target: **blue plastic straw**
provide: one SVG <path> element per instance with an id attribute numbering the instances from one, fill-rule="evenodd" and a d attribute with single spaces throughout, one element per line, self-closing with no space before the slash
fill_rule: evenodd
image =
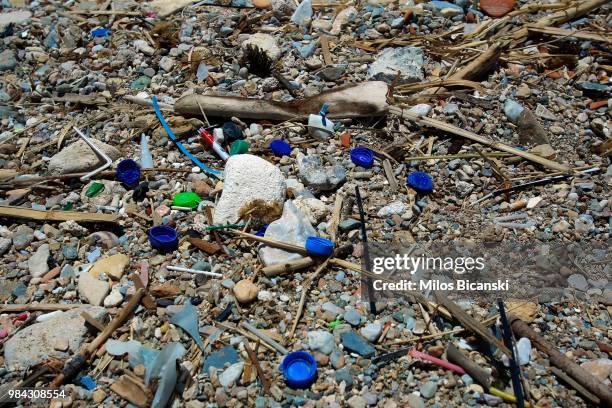
<path id="1" fill-rule="evenodd" d="M 183 144 L 179 141 L 173 133 L 171 129 L 163 117 L 159 108 L 156 96 L 152 96 L 152 103 L 157 117 L 170 139 L 174 142 L 181 152 L 185 155 L 196 165 L 205 172 L 213 175 L 214 176 L 220 176 L 222 172 L 213 169 L 207 166 L 201 162 L 187 150 Z"/>

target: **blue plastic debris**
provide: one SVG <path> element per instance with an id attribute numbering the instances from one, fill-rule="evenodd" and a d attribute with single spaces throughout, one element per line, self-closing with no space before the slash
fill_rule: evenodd
<path id="1" fill-rule="evenodd" d="M 84 377 L 80 377 L 79 382 L 81 386 L 90 391 L 94 390 L 95 389 L 97 385 L 95 381 L 92 377 L 88 376 L 82 376 Z"/>
<path id="2" fill-rule="evenodd" d="M 274 140 L 270 143 L 269 148 L 271 149 L 275 156 L 281 157 L 284 156 L 289 156 L 291 152 L 291 146 L 287 142 L 283 140 L 277 139 L 278 140 Z"/>
<path id="3" fill-rule="evenodd" d="M 407 177 L 407 182 L 408 186 L 409 186 L 415 190 L 420 193 L 428 193 L 433 191 L 433 181 L 431 177 L 426 172 L 416 171 L 412 173 Z"/>
<path id="4" fill-rule="evenodd" d="M 317 363 L 313 356 L 307 352 L 303 351 L 296 351 L 286 355 L 280 367 L 287 384 L 292 388 L 304 389 L 309 387 L 314 381 L 317 374 Z"/>
<path id="5" fill-rule="evenodd" d="M 104 38 L 109 36 L 111 32 L 109 29 L 105 28 L 97 28 L 91 31 L 92 38 Z"/>
<path id="6" fill-rule="evenodd" d="M 350 150 L 350 158 L 353 163 L 358 166 L 365 168 L 372 168 L 374 161 L 374 155 L 373 151 L 367 148 L 359 146 Z"/>
<path id="7" fill-rule="evenodd" d="M 334 246 L 333 242 L 327 239 L 319 237 L 308 237 L 305 244 L 306 251 L 310 254 L 316 256 L 328 256 L 332 255 L 334 250 Z"/>

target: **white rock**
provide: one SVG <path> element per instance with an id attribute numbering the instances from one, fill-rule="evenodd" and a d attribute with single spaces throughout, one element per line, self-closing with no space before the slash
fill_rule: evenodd
<path id="1" fill-rule="evenodd" d="M 108 282 L 97 280 L 86 271 L 80 274 L 78 284 L 78 290 L 81 297 L 82 298 L 89 303 L 96 306 L 100 306 L 108 293 L 110 287 Z"/>
<path id="2" fill-rule="evenodd" d="M 219 383 L 226 388 L 230 386 L 238 380 L 243 371 L 245 363 L 243 362 L 239 362 L 230 366 L 218 376 Z"/>
<path id="3" fill-rule="evenodd" d="M 37 250 L 28 260 L 28 266 L 30 273 L 34 278 L 41 277 L 49 271 L 47 260 L 50 254 L 49 244 L 42 244 Z"/>
<path id="4" fill-rule="evenodd" d="M 529 209 L 535 208 L 543 199 L 542 197 L 531 197 L 528 201 L 526 208 Z"/>
<path id="5" fill-rule="evenodd" d="M 24 369 L 48 359 L 53 358 L 64 360 L 69 357 L 69 353 L 61 350 L 56 350 L 55 345 L 68 343 L 68 350 L 78 350 L 83 342 L 88 331 L 81 313 L 85 311 L 95 318 L 99 319 L 106 316 L 105 308 L 88 306 L 69 310 L 43 322 L 33 324 L 19 331 L 5 343 L 4 354 L 6 366 L 10 369 Z"/>
<path id="6" fill-rule="evenodd" d="M 150 46 L 148 42 L 144 40 L 135 40 L 133 44 L 137 50 L 149 56 L 153 55 L 155 53 L 155 49 L 154 48 Z"/>
<path id="7" fill-rule="evenodd" d="M 304 246 L 307 238 L 311 236 L 316 236 L 316 232 L 305 215 L 299 211 L 292 201 L 287 201 L 284 206 L 283 214 L 281 218 L 269 224 L 264 237 L 296 245 Z M 264 246 L 259 249 L 259 255 L 265 266 L 296 260 L 302 258 L 300 254 L 289 252 L 276 248 Z"/>
<path id="8" fill-rule="evenodd" d="M 414 114 L 420 117 L 424 117 L 428 115 L 431 111 L 432 110 L 432 106 L 428 104 L 417 104 L 409 109 L 409 112 Z"/>
<path id="9" fill-rule="evenodd" d="M 389 82 L 393 81 L 399 70 L 400 74 L 399 83 L 411 83 L 421 81 L 424 79 L 423 69 L 424 61 L 423 51 L 419 48 L 415 47 L 403 47 L 399 48 L 387 48 L 382 51 L 368 69 L 368 79 L 379 80 Z"/>
<path id="10" fill-rule="evenodd" d="M 52 157 L 49 163 L 49 172 L 56 173 L 62 174 L 69 173 L 90 171 L 102 165 L 103 163 L 93 150 L 83 140 L 79 140 L 74 143 L 66 147 Z M 94 139 L 93 143 L 113 160 L 117 159 L 121 156 L 121 152 L 114 147 Z"/>
<path id="11" fill-rule="evenodd" d="M 329 207 L 319 199 L 300 196 L 293 200 L 293 202 L 298 209 L 308 218 L 311 224 L 315 225 L 324 220 L 330 211 Z"/>
<path id="12" fill-rule="evenodd" d="M 176 62 L 173 58 L 167 56 L 163 56 L 165 57 L 162 57 L 159 63 L 159 67 L 165 71 L 168 72 L 172 71 L 173 67 L 175 66 Z"/>
<path id="13" fill-rule="evenodd" d="M 252 35 L 240 45 L 244 51 L 249 45 L 259 48 L 266 53 L 271 60 L 275 61 L 279 59 L 281 54 L 281 50 L 278 46 L 274 37 L 268 34 L 262 33 L 257 33 Z"/>
<path id="14" fill-rule="evenodd" d="M 213 220 L 214 224 L 236 223 L 241 215 L 249 211 L 249 215 L 264 222 L 270 222 L 277 219 L 281 213 L 286 191 L 286 186 L 284 177 L 279 169 L 265 160 L 253 155 L 244 154 L 231 156 L 226 165 L 223 191 L 215 210 Z M 252 208 L 258 208 L 252 212 Z"/>
<path id="15" fill-rule="evenodd" d="M 369 323 L 360 330 L 361 335 L 369 341 L 372 342 L 376 342 L 380 336 L 382 332 L 382 325 L 378 323 Z"/>
<path id="16" fill-rule="evenodd" d="M 123 297 L 121 293 L 117 290 L 114 290 L 104 299 L 103 303 L 105 307 L 113 307 L 117 306 L 122 303 L 123 299 Z"/>
<path id="17" fill-rule="evenodd" d="M 378 211 L 377 215 L 380 217 L 387 217 L 394 214 L 403 214 L 409 208 L 407 204 L 401 201 L 395 201 L 385 206 Z"/>
<path id="18" fill-rule="evenodd" d="M 320 330 L 316 331 L 311 331 L 307 333 L 308 340 L 308 344 L 310 349 L 316 351 L 329 355 L 333 351 L 335 344 L 334 335 L 327 331 Z"/>

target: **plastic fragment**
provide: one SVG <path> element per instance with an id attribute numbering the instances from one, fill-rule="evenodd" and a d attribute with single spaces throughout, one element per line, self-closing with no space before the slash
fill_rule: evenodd
<path id="1" fill-rule="evenodd" d="M 173 315 L 170 321 L 174 324 L 180 327 L 192 337 L 200 349 L 204 352 L 204 345 L 199 333 L 199 326 L 198 319 L 197 308 L 189 302 L 187 302 L 180 311 Z"/>

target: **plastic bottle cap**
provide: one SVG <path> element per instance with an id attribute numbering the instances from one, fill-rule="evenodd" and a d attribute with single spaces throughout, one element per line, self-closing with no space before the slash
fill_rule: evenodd
<path id="1" fill-rule="evenodd" d="M 262 237 L 264 236 L 267 229 L 269 225 L 270 224 L 265 224 L 259 228 L 255 234 L 256 235 Z"/>
<path id="2" fill-rule="evenodd" d="M 96 38 L 103 37 L 108 37 L 106 36 L 110 35 L 110 30 L 106 28 L 98 28 L 91 31 L 91 33 L 92 37 Z"/>
<path id="3" fill-rule="evenodd" d="M 286 355 L 282 362 L 280 367 L 287 384 L 292 388 L 308 388 L 315 380 L 317 373 L 317 363 L 313 356 L 307 352 L 303 351 L 296 351 Z"/>
<path id="4" fill-rule="evenodd" d="M 149 231 L 148 236 L 151 246 L 161 252 L 170 252 L 177 249 L 178 245 L 178 235 L 175 229 L 171 228 L 172 227 L 162 225 L 153 227 Z"/>
<path id="5" fill-rule="evenodd" d="M 244 140 L 236 140 L 231 144 L 230 149 L 230 156 L 247 153 L 249 148 L 249 143 Z"/>
<path id="6" fill-rule="evenodd" d="M 351 161 L 356 165 L 365 168 L 369 168 L 373 166 L 374 159 L 374 155 L 373 151 L 367 148 L 363 147 L 358 147 L 351 149 L 350 154 Z"/>
<path id="7" fill-rule="evenodd" d="M 415 171 L 410 174 L 407 178 L 407 184 L 411 187 L 418 192 L 424 193 L 428 193 L 433 191 L 433 181 L 431 177 L 427 173 L 419 171 Z"/>
<path id="8" fill-rule="evenodd" d="M 289 156 L 291 152 L 291 146 L 286 141 L 278 139 L 279 140 L 274 140 L 270 143 L 269 148 L 271 149 L 275 156 L 281 157 L 284 156 Z"/>
<path id="9" fill-rule="evenodd" d="M 333 242 L 327 239 L 319 237 L 308 237 L 305 244 L 306 251 L 310 254 L 316 256 L 328 256 L 332 255 L 334 250 L 334 246 Z"/>
<path id="10" fill-rule="evenodd" d="M 134 187 L 139 183 L 141 175 L 140 167 L 137 162 L 131 159 L 127 159 L 122 161 L 117 165 L 116 172 L 116 178 L 121 182 L 130 187 Z"/>
<path id="11" fill-rule="evenodd" d="M 202 200 L 196 193 L 192 192 L 183 192 L 174 196 L 173 201 L 173 205 L 176 206 L 190 208 L 197 208 L 198 205 Z"/>
<path id="12" fill-rule="evenodd" d="M 229 143 L 239 139 L 242 139 L 242 132 L 241 130 L 235 123 L 231 122 L 225 122 L 222 127 L 223 132 L 225 137 L 225 140 Z"/>

